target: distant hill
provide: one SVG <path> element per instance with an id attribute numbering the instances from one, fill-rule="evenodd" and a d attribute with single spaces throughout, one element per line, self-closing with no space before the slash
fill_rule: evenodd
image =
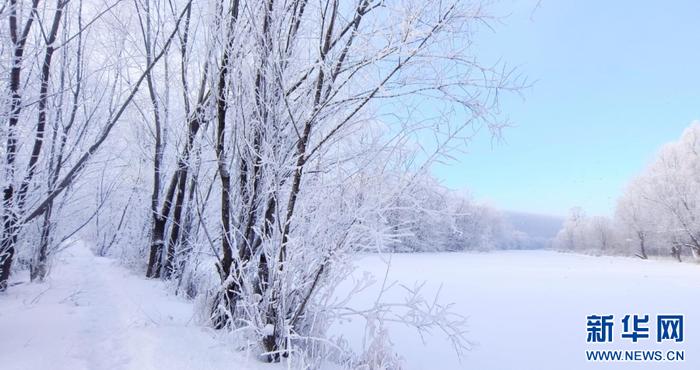
<path id="1" fill-rule="evenodd" d="M 548 246 L 551 241 L 557 234 L 562 227 L 564 221 L 564 217 L 554 216 L 522 212 L 506 211 L 501 212 L 505 218 L 512 226 L 515 230 L 524 234 L 528 237 L 529 241 L 523 248 L 531 249 L 534 248 L 544 248 Z"/>

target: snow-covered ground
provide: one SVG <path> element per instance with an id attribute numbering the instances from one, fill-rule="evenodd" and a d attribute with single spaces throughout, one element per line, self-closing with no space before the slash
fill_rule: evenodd
<path id="1" fill-rule="evenodd" d="M 510 251 L 486 253 L 399 254 L 391 256 L 391 267 L 388 279 L 412 286 L 415 281 L 427 281 L 426 288 L 435 292 L 442 284 L 441 293 L 442 300 L 456 302 L 455 310 L 469 318 L 469 338 L 476 346 L 459 362 L 446 342 L 428 337 L 426 345 L 410 330 L 394 327 L 392 333 L 396 350 L 404 357 L 407 369 L 547 370 L 576 369 L 700 369 L 700 264 L 642 260 L 622 257 L 598 257 L 542 251 Z M 649 363 L 588 363 L 584 351 L 597 349 L 629 350 L 685 350 L 685 362 Z M 655 317 L 660 314 L 684 314 L 684 343 L 656 343 Z M 614 314 L 613 344 L 587 343 L 586 316 L 594 314 Z M 620 338 L 621 320 L 625 314 L 650 314 L 651 339 L 641 339 L 635 344 Z M 387 257 L 367 256 L 361 262 L 357 274 L 368 271 L 380 277 L 385 272 Z M 358 324 L 352 322 L 333 329 L 358 335 Z M 357 309 L 373 297 L 369 294 L 364 296 L 366 302 L 357 302 Z M 395 300 L 402 296 L 397 289 Z"/>
<path id="2" fill-rule="evenodd" d="M 442 285 L 442 300 L 456 302 L 455 310 L 469 317 L 469 339 L 476 344 L 460 363 L 440 338 L 427 337 L 425 344 L 410 330 L 392 326 L 392 332 L 397 351 L 404 357 L 407 369 L 548 370 L 573 369 L 700 369 L 700 265 L 667 261 L 644 261 L 631 258 L 595 257 L 539 251 L 515 252 L 422 254 L 392 255 L 389 280 L 397 280 L 409 286 L 418 281 L 427 281 L 426 290 L 435 292 Z M 55 261 L 51 278 L 44 284 L 20 283 L 0 296 L 0 365 L 1 369 L 277 369 L 285 367 L 262 364 L 238 352 L 218 334 L 195 323 L 192 303 L 169 294 L 162 283 L 145 279 L 119 266 L 112 260 L 93 256 L 86 247 L 79 245 L 66 251 Z M 632 344 L 618 338 L 623 314 L 677 314 L 685 314 L 685 342 L 659 345 L 653 338 Z M 584 351 L 594 349 L 664 350 L 669 348 L 686 351 L 686 360 L 681 363 L 587 363 Z M 593 314 L 615 314 L 614 343 L 606 346 L 586 343 L 586 316 Z M 385 266 L 381 256 L 366 256 L 360 260 L 357 275 L 366 270 L 382 277 Z M 331 328 L 348 334 L 350 340 L 356 340 L 362 328 L 356 321 Z M 353 304 L 360 309 L 374 295 L 367 291 Z M 14 282 L 27 281 L 21 274 Z"/>
<path id="3" fill-rule="evenodd" d="M 267 369 L 278 368 L 261 363 L 236 352 L 212 331 L 197 325 L 194 319 L 193 304 L 167 293 L 162 282 L 147 280 L 117 265 L 113 260 L 94 256 L 87 247 L 79 244 L 63 252 L 54 262 L 52 274 L 44 284 L 23 283 L 11 287 L 0 296 L 0 370 L 31 370 L 132 369 L 136 370 L 159 369 Z M 15 283 L 28 280 L 23 276 L 11 280 Z"/>

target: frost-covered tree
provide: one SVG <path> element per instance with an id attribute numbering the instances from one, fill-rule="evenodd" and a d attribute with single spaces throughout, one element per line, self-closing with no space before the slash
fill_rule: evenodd
<path id="1" fill-rule="evenodd" d="M 556 249 L 572 251 L 579 249 L 582 249 L 585 244 L 584 239 L 584 235 L 585 221 L 586 217 L 584 212 L 581 208 L 577 207 L 571 209 L 569 215 L 565 221 L 562 228 L 555 238 L 553 245 Z"/>
<path id="2" fill-rule="evenodd" d="M 396 230 L 384 220 L 386 210 L 403 206 L 417 178 L 429 169 L 430 164 L 450 151 L 452 144 L 470 134 L 464 129 L 481 123 L 496 129 L 493 92 L 510 86 L 507 74 L 476 65 L 467 45 L 476 24 L 486 18 L 479 4 L 399 1 L 391 3 L 363 0 L 345 4 L 338 1 L 282 3 L 270 0 L 263 2 L 222 2 L 218 8 L 222 40 L 217 42 L 212 65 L 211 104 L 205 116 L 212 122 L 219 181 L 220 213 L 217 269 L 221 286 L 213 298 L 213 320 L 217 327 L 243 327 L 259 339 L 270 360 L 278 360 L 296 346 L 311 345 L 305 338 L 322 336 L 318 322 L 324 315 L 318 299 L 328 294 L 348 264 L 350 252 L 359 249 L 382 249 L 407 229 Z M 361 132 L 375 120 L 387 127 L 381 135 L 369 134 L 365 142 L 348 142 L 349 137 Z M 419 151 L 406 149 L 406 144 L 429 134 L 435 139 Z M 422 118 L 413 108 L 430 104 L 443 115 Z M 380 106 L 399 105 L 408 115 L 382 116 Z M 392 187 L 383 187 L 388 176 Z"/>
<path id="3" fill-rule="evenodd" d="M 617 254 L 622 252 L 621 241 L 617 229 L 611 219 L 601 216 L 588 217 L 581 208 L 577 207 L 572 209 L 562 228 L 555 238 L 553 245 L 554 249 L 587 253 Z"/>
<path id="4" fill-rule="evenodd" d="M 656 208 L 645 199 L 647 190 L 642 179 L 635 179 L 626 189 L 623 195 L 618 201 L 616 210 L 615 219 L 626 242 L 628 241 L 637 246 L 636 255 L 643 259 L 647 259 L 650 253 L 658 254 L 653 245 L 659 240 L 659 233 L 662 227 L 659 222 L 658 214 L 654 212 Z"/>
<path id="5" fill-rule="evenodd" d="M 432 177 L 425 175 L 413 182 L 411 190 L 398 200 L 388 212 L 387 217 L 399 237 L 389 248 L 394 251 L 410 252 L 423 251 L 452 251 L 506 249 L 514 246 L 516 236 L 515 232 L 500 213 L 492 207 L 477 202 L 467 195 L 452 191 L 442 186 Z"/>
<path id="6" fill-rule="evenodd" d="M 10 67 L 2 70 L 1 91 L 3 131 L 3 169 L 2 236 L 0 240 L 0 290 L 5 290 L 19 243 L 30 240 L 22 233 L 35 223 L 40 222 L 39 237 L 24 249 L 30 256 L 31 278 L 41 280 L 46 275 L 49 253 L 62 241 L 74 232 L 69 231 L 59 238 L 54 235 L 62 209 L 74 199 L 71 195 L 78 186 L 81 177 L 129 106 L 145 75 L 136 73 L 133 80 L 124 75 L 125 66 L 122 57 L 109 42 L 123 40 L 124 33 L 116 33 L 113 40 L 102 34 L 98 43 L 96 30 L 107 27 L 106 16 L 116 11 L 120 4 L 105 5 L 85 4 L 81 1 L 59 0 L 49 3 L 35 1 L 7 1 L 2 8 L 2 21 L 7 22 L 9 32 L 0 35 L 2 65 Z M 173 33 L 151 64 L 142 64 L 142 70 L 148 71 L 162 56 L 174 37 Z M 83 212 L 80 217 L 89 219 L 95 212 Z M 86 223 L 78 222 L 78 229 Z"/>
<path id="7" fill-rule="evenodd" d="M 579 207 L 574 209 L 553 243 L 556 249 L 587 252 L 592 251 L 609 254 L 624 253 L 647 259 L 650 255 L 673 256 L 680 259 L 683 254 L 700 255 L 700 123 L 694 121 L 682 134 L 679 140 L 664 145 L 643 172 L 630 181 L 618 201 L 614 219 L 610 220 L 598 217 L 588 218 Z"/>
<path id="8" fill-rule="evenodd" d="M 667 255 L 672 248 L 680 248 L 696 256 L 700 253 L 700 123 L 694 122 L 683 133 L 678 141 L 667 144 L 662 148 L 649 166 L 629 185 L 618 206 L 618 219 L 625 229 L 631 231 L 639 242 L 640 254 L 643 257 L 651 247 L 655 254 Z"/>
<path id="9" fill-rule="evenodd" d="M 94 238 L 97 252 L 126 258 L 150 278 L 164 278 L 191 297 L 196 295 L 211 326 L 236 331 L 270 362 L 290 358 L 315 366 L 331 354 L 354 366 L 373 366 L 396 358 L 388 352 L 382 320 L 388 315 L 420 330 L 441 330 L 459 351 L 466 346 L 459 322 L 447 308 L 423 298 L 418 289 L 408 290 L 408 300 L 390 312 L 381 300 L 367 311 L 353 313 L 366 319 L 375 334 L 364 354 L 354 354 L 347 348 L 333 345 L 324 329 L 349 311 L 335 300 L 335 287 L 349 274 L 355 251 L 386 250 L 401 245 L 414 249 L 486 249 L 508 244 L 508 228 L 496 210 L 455 195 L 436 185 L 429 175 L 432 163 L 447 159 L 481 129 L 496 134 L 503 124 L 498 107 L 500 92 L 521 88 L 520 82 L 507 67 L 483 65 L 473 47 L 474 34 L 491 20 L 480 1 L 280 0 L 141 1 L 100 4 L 69 0 L 57 0 L 54 7 L 37 1 L 9 1 L 0 12 L 11 34 L 0 34 L 2 65 L 3 140 L 3 231 L 0 247 L 0 290 L 5 288 L 19 241 L 37 244 L 21 249 L 30 256 L 33 275 L 44 277 L 49 254 L 87 225 L 80 236 Z"/>

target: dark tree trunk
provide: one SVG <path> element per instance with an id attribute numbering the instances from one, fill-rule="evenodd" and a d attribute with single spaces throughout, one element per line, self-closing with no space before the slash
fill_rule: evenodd
<path id="1" fill-rule="evenodd" d="M 150 278 L 160 278 L 162 267 L 163 262 L 162 257 L 163 251 L 165 244 L 165 240 L 167 220 L 170 214 L 174 196 L 177 185 L 178 177 L 176 172 L 171 179 L 163 204 L 162 210 L 155 214 L 152 222 L 151 239 L 151 243 L 146 276 Z"/>
<path id="2" fill-rule="evenodd" d="M 42 67 L 40 92 L 39 96 L 38 119 L 34 143 L 28 167 L 27 172 L 20 188 L 18 199 L 19 209 L 24 208 L 24 202 L 29 186 L 32 181 L 43 145 L 47 118 L 48 90 L 52 60 L 55 49 L 53 45 L 56 40 L 65 2 L 59 0 L 57 9 L 54 16 L 52 26 L 48 38 Z M 53 200 L 47 207 L 44 214 L 44 218 L 40 240 L 40 244 L 32 263 L 30 277 L 31 281 L 43 280 L 46 275 L 47 269 L 47 257 L 48 245 L 50 241 L 51 225 L 51 217 L 53 205 Z"/>
<path id="3" fill-rule="evenodd" d="M 161 259 L 164 242 L 166 219 L 158 215 L 154 217 L 151 234 L 151 243 L 146 276 L 150 278 L 156 278 L 160 277 L 160 271 Z"/>
<path id="4" fill-rule="evenodd" d="M 11 0 L 9 6 L 9 31 L 11 40 L 13 44 L 13 61 L 10 73 L 10 112 L 8 121 L 5 164 L 6 170 L 5 179 L 9 183 L 3 191 L 3 224 L 4 228 L 0 242 L 0 291 L 6 290 L 14 256 L 19 226 L 15 199 L 15 192 L 12 183 L 15 173 L 17 146 L 17 135 L 16 130 L 22 107 L 22 98 L 20 94 L 20 87 L 24 49 L 27 37 L 32 27 L 39 0 L 32 0 L 32 9 L 23 28 L 18 24 L 17 11 L 20 7 L 16 0 Z"/>
<path id="5" fill-rule="evenodd" d="M 178 163 L 178 168 L 174 176 L 177 176 L 177 184 L 173 215 L 171 222 L 171 233 L 168 241 L 167 248 L 163 265 L 163 277 L 170 278 L 173 274 L 175 250 L 180 238 L 180 232 L 182 224 L 182 212 L 186 190 L 187 179 L 189 172 L 190 160 L 195 141 L 196 136 L 201 126 L 202 107 L 201 103 L 195 111 L 195 116 L 190 119 L 188 123 L 188 137 L 181 157 Z"/>
<path id="6" fill-rule="evenodd" d="M 671 254 L 678 262 L 682 262 L 681 255 L 681 249 L 680 245 L 673 245 L 671 249 Z"/>
<path id="7" fill-rule="evenodd" d="M 162 252 L 164 244 L 166 220 L 169 213 L 159 213 L 158 210 L 160 198 L 161 184 L 162 142 L 162 127 L 159 102 L 155 91 L 156 90 L 151 71 L 146 74 L 146 79 L 149 96 L 153 109 L 155 130 L 153 177 L 153 187 L 151 197 L 151 215 L 152 219 L 151 242 L 148 265 L 146 275 L 149 277 L 156 278 L 160 276 L 160 269 Z M 145 18 L 146 26 L 142 29 L 146 54 L 146 61 L 148 64 L 152 63 L 152 56 L 154 52 L 151 39 L 151 27 L 150 6 L 148 1 L 144 3 L 146 13 Z M 164 202 L 164 212 L 167 210 Z M 168 197 L 165 202 L 169 201 Z"/>
<path id="8" fill-rule="evenodd" d="M 51 231 L 51 220 L 53 205 L 50 205 L 45 212 L 39 246 L 30 267 L 30 281 L 43 281 L 47 273 L 48 253 L 48 249 L 50 241 Z"/>
<path id="9" fill-rule="evenodd" d="M 194 117 L 189 118 L 188 127 L 188 138 L 178 161 L 178 168 L 171 179 L 161 211 L 154 219 L 151 239 L 151 243 L 147 273 L 147 277 L 170 277 L 172 273 L 175 245 L 179 239 L 184 198 L 186 191 L 186 181 L 188 174 L 190 157 L 196 136 L 201 125 L 202 104 L 195 110 Z M 167 220 L 171 221 L 171 233 L 167 247 L 165 242 Z M 165 259 L 162 258 L 165 246 Z M 174 213 L 171 219 L 171 211 Z"/>
<path id="10" fill-rule="evenodd" d="M 182 224 L 182 213 L 186 189 L 189 164 L 187 163 L 180 163 L 181 171 L 179 171 L 179 176 L 176 196 L 171 226 L 171 231 L 167 246 L 165 261 L 163 265 L 163 277 L 167 279 L 171 278 L 174 273 L 174 266 L 175 252 L 180 240 L 180 232 Z"/>
<path id="11" fill-rule="evenodd" d="M 7 287 L 15 250 L 15 246 L 17 238 L 17 219 L 16 215 L 12 210 L 14 194 L 14 189 L 11 184 L 3 192 L 3 201 L 5 208 L 5 212 L 3 216 L 3 227 L 2 239 L 0 242 L 0 292 L 5 291 Z"/>
<path id="12" fill-rule="evenodd" d="M 217 267 L 222 284 L 222 293 L 218 295 L 213 310 L 212 320 L 215 328 L 220 329 L 230 324 L 230 317 L 234 315 L 236 305 L 240 292 L 239 280 L 240 276 L 240 267 L 233 258 L 233 252 L 231 246 L 231 179 L 225 157 L 225 144 L 226 118 L 228 106 L 226 99 L 228 88 L 227 82 L 230 71 L 229 67 L 234 39 L 234 32 L 233 28 L 237 20 L 239 8 L 239 1 L 233 1 L 228 12 L 229 19 L 226 48 L 222 56 L 216 91 L 216 117 L 217 121 L 215 150 L 221 185 L 221 198 L 222 246 L 222 255 Z M 233 279 L 228 278 L 234 273 Z M 222 312 L 221 305 L 226 312 Z"/>
<path id="13" fill-rule="evenodd" d="M 640 242 L 640 253 L 638 256 L 642 259 L 648 259 L 648 256 L 646 252 L 645 243 L 645 237 L 642 233 L 638 233 L 638 235 Z"/>

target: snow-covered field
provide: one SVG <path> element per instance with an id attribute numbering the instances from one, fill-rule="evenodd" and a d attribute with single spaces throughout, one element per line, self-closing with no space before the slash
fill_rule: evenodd
<path id="1" fill-rule="evenodd" d="M 442 285 L 442 300 L 456 302 L 455 310 L 469 317 L 469 339 L 476 344 L 459 363 L 446 343 L 436 337 L 427 337 L 425 345 L 411 330 L 393 327 L 392 332 L 397 351 L 404 357 L 407 369 L 551 370 L 568 369 L 700 369 L 700 295 L 700 265 L 667 261 L 643 261 L 631 258 L 595 257 L 539 251 L 513 252 L 392 255 L 389 278 L 410 285 L 417 281 L 427 281 L 426 290 L 434 292 Z M 276 369 L 281 368 L 260 363 L 237 352 L 215 332 L 197 325 L 191 303 L 167 293 L 162 283 L 146 280 L 104 258 L 95 257 L 82 245 L 67 250 L 55 261 L 53 273 L 45 284 L 17 284 L 0 296 L 0 369 Z M 659 345 L 653 338 L 632 344 L 619 339 L 620 320 L 624 314 L 676 314 L 685 314 L 685 342 Z M 623 349 L 654 350 L 667 348 L 686 350 L 686 360 L 681 363 L 587 363 L 584 351 L 592 349 Z M 614 343 L 607 346 L 586 343 L 586 316 L 593 314 L 615 314 Z M 385 256 L 367 256 L 361 259 L 357 274 L 367 271 L 383 276 Z M 349 339 L 356 339 L 361 330 L 357 321 L 332 328 L 349 334 Z M 366 291 L 354 304 L 359 309 L 374 295 Z"/>
<path id="2" fill-rule="evenodd" d="M 665 261 L 645 261 L 633 258 L 615 257 L 598 257 L 542 251 L 506 251 L 487 253 L 468 253 L 402 254 L 390 256 L 391 267 L 388 279 L 412 286 L 414 281 L 427 281 L 426 287 L 434 292 L 441 286 L 442 300 L 456 302 L 455 310 L 469 318 L 469 338 L 475 345 L 460 362 L 453 354 L 449 345 L 438 339 L 428 337 L 425 346 L 412 330 L 395 328 L 392 335 L 396 349 L 404 358 L 408 369 L 550 370 L 597 369 L 700 369 L 700 264 Z M 686 350 L 685 361 L 669 363 L 588 363 L 584 351 L 597 349 L 663 350 L 670 349 Z M 684 343 L 656 343 L 654 318 L 660 314 L 684 314 Z M 587 343 L 586 316 L 594 314 L 614 315 L 613 344 Z M 650 314 L 651 339 L 641 339 L 635 344 L 619 337 L 622 326 L 620 320 L 627 314 Z M 368 271 L 380 276 L 385 272 L 387 257 L 370 256 L 363 259 L 359 271 Z M 402 296 L 397 289 L 396 299 Z"/>

